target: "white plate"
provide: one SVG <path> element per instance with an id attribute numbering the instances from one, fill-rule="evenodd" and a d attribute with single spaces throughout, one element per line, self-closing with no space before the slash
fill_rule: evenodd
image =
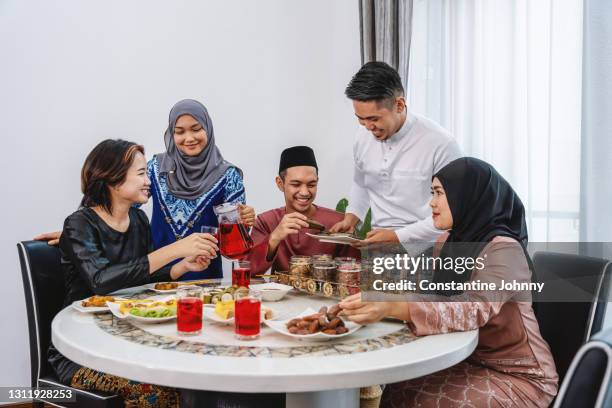
<path id="1" fill-rule="evenodd" d="M 207 279 L 205 280 L 182 281 L 172 282 L 157 282 L 143 285 L 144 288 L 157 292 L 161 294 L 168 294 L 175 293 L 179 288 L 187 286 L 192 286 L 200 284 L 206 284 L 210 285 L 212 283 L 221 283 L 221 279 Z M 165 290 L 155 289 L 155 285 L 158 283 L 178 283 L 178 287 L 174 289 Z M 216 287 L 210 287 L 207 289 L 212 289 Z M 192 284 L 189 282 L 195 282 Z M 228 286 L 223 286 L 226 287 Z"/>
<path id="2" fill-rule="evenodd" d="M 272 302 L 281 300 L 287 293 L 294 288 L 291 286 L 273 282 L 258 284 L 252 284 L 248 287 L 251 289 L 260 291 L 262 296 L 262 300 L 268 302 Z"/>
<path id="3" fill-rule="evenodd" d="M 339 234 L 334 236 L 335 235 L 323 235 L 307 233 L 305 234 L 322 242 L 338 244 L 350 244 L 362 241 L 362 240 L 352 237 L 353 236 Z"/>
<path id="4" fill-rule="evenodd" d="M 108 308 L 114 316 L 120 319 L 130 319 L 136 321 L 148 323 L 158 323 L 170 321 L 176 319 L 176 315 L 157 318 L 144 317 L 136 316 L 129 314 L 124 314 L 120 312 L 120 304 L 112 302 L 107 302 Z M 165 301 L 169 300 L 173 298 L 172 296 L 170 296 L 160 299 L 154 299 L 157 301 Z M 139 300 L 135 299 L 133 300 L 136 302 Z"/>
<path id="5" fill-rule="evenodd" d="M 208 304 L 203 306 L 203 315 L 205 319 L 213 321 L 219 323 L 229 325 L 234 323 L 234 317 L 227 319 L 223 319 L 215 313 L 215 309 L 214 305 Z M 262 314 L 261 323 L 264 323 L 264 321 L 268 321 L 276 319 L 279 317 L 279 313 L 275 310 L 271 308 L 266 306 L 262 306 Z M 263 313 L 264 309 L 272 310 L 272 316 L 270 319 L 266 320 L 263 319 Z"/>
<path id="6" fill-rule="evenodd" d="M 293 334 L 288 331 L 286 324 L 292 319 L 306 316 L 317 313 L 314 309 L 308 308 L 299 314 L 289 319 L 279 321 L 275 320 L 268 320 L 265 322 L 268 327 L 277 332 L 287 336 L 302 340 L 326 341 L 343 337 L 350 335 L 363 326 L 356 323 L 343 319 L 345 325 L 349 330 L 348 332 L 336 335 L 330 335 L 320 332 L 305 335 Z"/>
<path id="7" fill-rule="evenodd" d="M 145 288 L 153 291 L 158 293 L 165 294 L 169 294 L 174 293 L 176 292 L 178 288 L 166 290 L 155 289 L 155 287 L 156 283 L 151 283 L 143 286 Z M 156 282 L 159 283 L 163 283 L 161 282 Z"/>
<path id="8" fill-rule="evenodd" d="M 108 306 L 96 307 L 86 307 L 82 306 L 82 301 L 87 299 L 83 299 L 83 300 L 74 301 L 71 305 L 74 309 L 82 313 L 99 313 L 106 312 L 110 311 Z M 126 300 L 123 298 L 115 297 L 116 300 Z"/>
<path id="9" fill-rule="evenodd" d="M 209 304 L 205 304 L 203 308 L 203 315 L 204 319 L 210 320 L 218 323 L 225 324 L 229 325 L 234 323 L 234 317 L 232 317 L 228 319 L 223 319 L 218 315 L 215 312 L 215 305 Z"/>

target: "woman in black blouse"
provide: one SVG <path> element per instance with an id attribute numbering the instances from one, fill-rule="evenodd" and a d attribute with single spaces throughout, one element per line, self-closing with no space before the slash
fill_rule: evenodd
<path id="1" fill-rule="evenodd" d="M 120 289 L 158 281 L 165 281 L 177 279 L 188 271 L 198 271 L 206 268 L 217 252 L 216 239 L 209 234 L 196 233 L 165 247 L 153 251 L 149 223 L 145 213 L 133 206 L 148 201 L 150 181 L 147 175 L 144 148 L 137 144 L 120 140 L 105 140 L 96 146 L 86 159 L 81 174 L 81 189 L 84 195 L 81 204 L 81 208 L 66 218 L 60 242 L 61 262 L 66 285 L 65 306 L 95 294 L 104 295 Z M 170 388 L 140 384 L 129 380 L 82 367 L 67 359 L 52 346 L 49 350 L 49 361 L 61 382 L 77 388 L 111 392 L 123 396 L 126 406 L 178 406 L 178 393 Z M 167 265 L 178 258 L 183 260 L 172 265 Z"/>

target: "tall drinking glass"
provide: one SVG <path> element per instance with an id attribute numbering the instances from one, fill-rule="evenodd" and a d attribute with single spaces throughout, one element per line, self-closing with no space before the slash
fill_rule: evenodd
<path id="1" fill-rule="evenodd" d="M 249 340 L 258 339 L 260 332 L 261 306 L 261 292 L 250 289 L 249 293 L 239 291 L 235 292 L 235 336 L 240 340 Z"/>
<path id="2" fill-rule="evenodd" d="M 177 330 L 180 335 L 196 335 L 200 333 L 202 329 L 202 312 L 203 308 L 202 295 L 202 288 L 195 286 L 186 286 L 178 288 L 177 292 Z"/>
<path id="3" fill-rule="evenodd" d="M 219 240 L 218 228 L 213 226 L 202 226 L 201 228 L 201 232 L 204 233 L 208 233 L 215 237 L 215 239 Z"/>
<path id="4" fill-rule="evenodd" d="M 250 261 L 232 261 L 232 285 L 237 287 L 243 286 L 248 288 L 250 284 Z"/>

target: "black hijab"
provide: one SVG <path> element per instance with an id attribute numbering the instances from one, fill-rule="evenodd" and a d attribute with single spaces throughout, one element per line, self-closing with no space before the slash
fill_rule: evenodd
<path id="1" fill-rule="evenodd" d="M 464 157 L 452 161 L 433 176 L 438 178 L 444 189 L 453 219 L 453 225 L 440 253 L 441 258 L 477 257 L 487 244 L 496 236 L 503 236 L 512 238 L 521 243 L 531 269 L 531 263 L 526 250 L 528 237 L 524 206 L 516 193 L 509 184 L 490 164 L 472 157 Z M 446 281 L 464 282 L 470 279 L 472 270 L 459 274 L 452 271 L 436 271 L 435 278 L 437 282 Z"/>

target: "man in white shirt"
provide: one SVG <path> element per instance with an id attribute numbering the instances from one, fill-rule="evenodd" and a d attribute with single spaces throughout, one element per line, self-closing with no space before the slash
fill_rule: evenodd
<path id="1" fill-rule="evenodd" d="M 451 161 L 461 156 L 459 147 L 447 131 L 432 121 L 407 111 L 403 87 L 398 72 L 384 62 L 368 62 L 352 78 L 345 91 L 346 96 L 352 100 L 355 114 L 362 126 L 353 147 L 354 165 L 354 176 L 349 198 L 349 204 L 344 219 L 333 226 L 330 232 L 351 232 L 357 224 L 365 218 L 368 208 L 372 209 L 372 227 L 363 244 L 431 242 L 435 240 L 441 232 L 434 228 L 429 207 L 431 182 L 434 174 Z"/>

